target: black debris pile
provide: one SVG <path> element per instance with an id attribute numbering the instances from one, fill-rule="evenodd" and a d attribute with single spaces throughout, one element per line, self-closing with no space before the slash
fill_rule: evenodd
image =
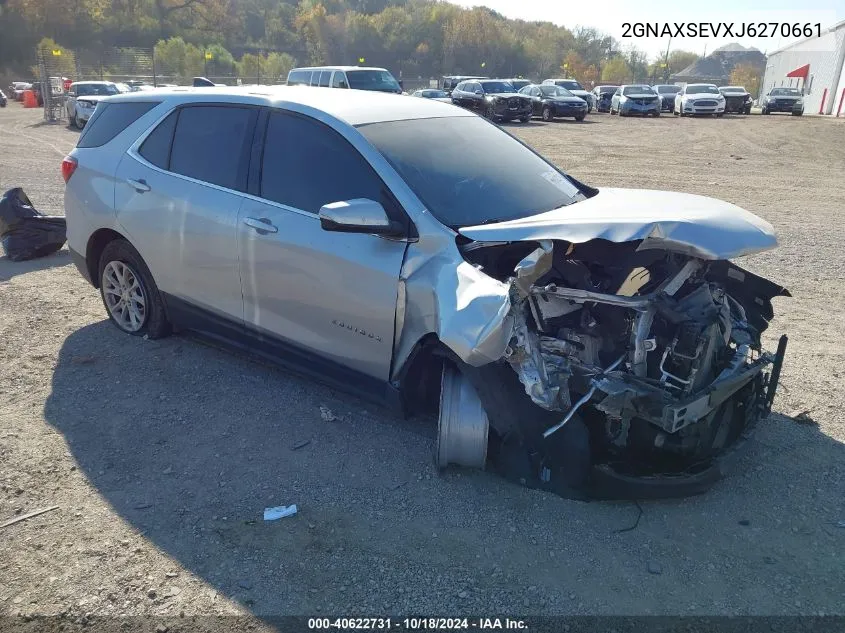
<path id="1" fill-rule="evenodd" d="M 21 187 L 9 189 L 0 200 L 0 241 L 7 257 L 14 262 L 23 261 L 46 256 L 60 250 L 66 240 L 66 217 L 44 215 L 36 210 Z"/>

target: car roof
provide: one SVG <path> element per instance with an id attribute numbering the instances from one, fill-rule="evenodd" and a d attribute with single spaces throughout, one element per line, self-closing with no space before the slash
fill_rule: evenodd
<path id="1" fill-rule="evenodd" d="M 111 81 L 105 80 L 89 80 L 83 81 L 74 82 L 70 85 L 101 85 L 105 84 L 110 85 L 116 83 Z"/>
<path id="2" fill-rule="evenodd" d="M 341 91 L 318 87 L 296 86 L 252 86 L 248 87 L 227 87 L 199 88 L 187 87 L 163 89 L 153 92 L 137 92 L 108 97 L 107 102 L 164 100 L 174 106 L 187 103 L 238 103 L 274 107 L 298 106 L 304 111 L 311 109 L 325 113 L 352 126 L 389 121 L 452 117 L 471 117 L 476 115 L 464 109 L 442 102 L 412 98 L 402 95 L 362 90 L 347 90 Z"/>
<path id="3" fill-rule="evenodd" d="M 714 84 L 710 83 L 690 83 L 686 84 L 686 88 L 697 86 L 718 87 Z"/>
<path id="4" fill-rule="evenodd" d="M 388 69 L 380 67 L 347 66 L 315 66 L 313 67 L 299 67 L 291 69 L 291 72 L 301 70 L 337 70 L 341 71 L 362 70 L 375 70 L 384 71 Z"/>
<path id="5" fill-rule="evenodd" d="M 745 90 L 744 86 L 738 86 L 732 85 L 730 86 L 719 86 L 719 89 L 740 89 Z"/>

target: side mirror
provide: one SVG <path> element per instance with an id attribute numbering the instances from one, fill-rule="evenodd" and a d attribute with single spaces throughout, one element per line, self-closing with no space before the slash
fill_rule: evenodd
<path id="1" fill-rule="evenodd" d="M 330 203 L 321 207 L 319 214 L 322 229 L 327 231 L 395 236 L 403 235 L 403 226 L 398 222 L 391 220 L 380 203 L 369 199 L 360 198 L 345 201 Z"/>
<path id="2" fill-rule="evenodd" d="M 474 94 L 478 96 L 483 96 L 483 94 L 484 94 L 482 90 L 476 90 Z"/>

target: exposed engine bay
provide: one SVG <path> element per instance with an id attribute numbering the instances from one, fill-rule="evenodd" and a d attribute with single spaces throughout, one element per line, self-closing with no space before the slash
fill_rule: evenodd
<path id="1" fill-rule="evenodd" d="M 704 260 L 691 255 L 657 248 L 645 249 L 641 241 L 618 243 L 598 239 L 579 244 L 550 240 L 492 243 L 467 240 L 459 246 L 465 260 L 487 275 L 509 285 L 511 335 L 501 361 L 514 372 L 533 405 L 548 414 L 524 413 L 517 429 L 505 428 L 491 416 L 490 426 L 502 439 L 503 453 L 518 445 L 528 457 L 517 478 L 536 476 L 541 487 L 554 487 L 556 477 L 572 488 L 606 479 L 667 478 L 698 475 L 713 467 L 713 459 L 737 442 L 771 407 L 787 340 L 783 336 L 776 354 L 761 347 L 761 335 L 773 317 L 772 297 L 790 295 L 786 289 L 724 260 Z M 572 451 L 560 448 L 573 442 L 588 452 L 592 473 L 572 472 L 582 460 L 572 460 Z M 508 443 L 515 434 L 521 440 Z"/>

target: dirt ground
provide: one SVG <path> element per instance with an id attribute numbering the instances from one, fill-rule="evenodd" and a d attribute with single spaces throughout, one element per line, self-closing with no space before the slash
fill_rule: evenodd
<path id="1" fill-rule="evenodd" d="M 584 123 L 511 125 L 510 129 L 575 176 L 591 185 L 669 189 L 714 196 L 738 204 L 774 223 L 782 243 L 778 250 L 743 260 L 745 266 L 789 287 L 795 297 L 776 299 L 777 316 L 766 337 L 771 349 L 782 331 L 790 340 L 776 409 L 733 474 L 703 497 L 641 504 L 640 514 L 635 503 L 581 503 L 518 487 L 484 472 L 453 471 L 439 477 L 433 466 L 434 427 L 426 422 L 402 420 L 329 389 L 182 336 L 151 342 L 123 335 L 107 322 L 98 294 L 81 279 L 65 251 L 38 261 L 17 264 L 0 257 L 0 522 L 54 504 L 58 510 L 0 529 L 0 614 L 134 615 L 277 614 L 845 614 L 845 379 L 845 251 L 841 242 L 845 191 L 845 121 L 780 116 L 713 119 L 624 119 L 597 114 Z M 40 210 L 62 214 L 61 158 L 75 144 L 76 131 L 40 123 L 40 113 L 12 106 L 0 111 L 0 188 L 22 185 Z M 261 521 L 264 507 L 296 503 L 300 513 L 272 524 Z M 323 422 L 319 405 L 328 406 L 340 419 Z"/>

